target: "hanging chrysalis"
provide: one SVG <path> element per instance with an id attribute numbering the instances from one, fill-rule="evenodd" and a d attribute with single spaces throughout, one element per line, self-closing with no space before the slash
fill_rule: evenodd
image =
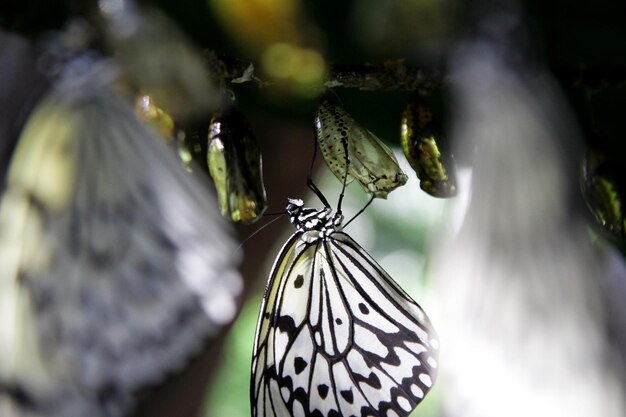
<path id="1" fill-rule="evenodd" d="M 414 98 L 408 103 L 403 112 L 401 124 L 401 143 L 404 154 L 420 180 L 420 188 L 432 196 L 442 198 L 456 196 L 457 188 L 453 157 L 448 148 L 447 139 L 440 126 L 433 119 L 432 111 L 424 101 L 418 98 Z"/>
<path id="2" fill-rule="evenodd" d="M 135 106 L 136 113 L 140 119 L 146 122 L 157 134 L 168 142 L 174 139 L 175 135 L 175 123 L 171 116 L 160 107 L 155 101 L 153 97 L 145 93 L 139 93 L 136 99 Z"/>
<path id="3" fill-rule="evenodd" d="M 338 104 L 323 97 L 316 112 L 314 122 L 316 138 L 328 167 L 342 183 L 346 174 L 346 161 L 349 161 L 347 184 L 356 179 L 367 193 L 372 193 L 375 197 L 386 199 L 388 193 L 405 184 L 408 178 L 401 170 L 397 160 L 390 149 L 384 144 L 371 132 L 360 125 Z M 349 155 L 346 158 L 346 149 Z"/>
<path id="4" fill-rule="evenodd" d="M 259 219 L 267 208 L 266 195 L 262 179 L 262 160 L 259 145 L 247 121 L 242 113 L 233 108 L 220 112 L 216 112 L 213 116 L 209 127 L 207 160 L 209 171 L 217 190 L 218 199 L 222 215 L 235 223 L 251 223 Z"/>
<path id="5" fill-rule="evenodd" d="M 622 191 L 618 181 L 619 175 L 616 175 L 615 169 L 606 153 L 594 150 L 590 150 L 585 155 L 581 167 L 581 185 L 583 196 L 589 208 L 598 222 L 609 236 L 620 240 L 624 239 L 626 231 L 626 225 L 623 210 Z"/>
<path id="6" fill-rule="evenodd" d="M 164 142 L 174 147 L 185 168 L 189 172 L 193 172 L 195 167 L 193 163 L 195 152 L 199 152 L 197 148 L 190 145 L 190 138 L 194 132 L 186 132 L 177 128 L 176 124 L 171 115 L 162 108 L 151 95 L 142 92 L 137 95 L 135 102 L 135 111 L 140 120 L 144 121 Z M 205 168 L 203 160 L 201 167 Z"/>

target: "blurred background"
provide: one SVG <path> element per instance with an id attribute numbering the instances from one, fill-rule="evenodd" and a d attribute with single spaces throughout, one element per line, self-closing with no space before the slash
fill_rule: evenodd
<path id="1" fill-rule="evenodd" d="M 608 410 L 594 415 L 619 416 L 623 409 L 623 361 L 626 354 L 626 274 L 623 262 L 625 229 L 622 200 L 626 178 L 626 119 L 623 115 L 626 98 L 626 4 L 615 1 L 573 1 L 347 0 L 342 2 L 295 0 L 164 0 L 140 3 L 162 10 L 198 49 L 254 64 L 254 77 L 234 81 L 225 69 L 216 74 L 247 118 L 260 143 L 269 213 L 281 212 L 288 197 L 303 198 L 308 206 L 321 205 L 305 188 L 314 144 L 312 122 L 318 99 L 338 65 L 358 66 L 400 59 L 409 67 L 444 73 L 444 83 L 425 90 L 440 122 L 453 140 L 459 192 L 455 199 L 437 199 L 423 192 L 412 169 L 400 151 L 400 116 L 412 93 L 402 86 L 402 73 L 395 86 L 364 81 L 363 88 L 344 87 L 340 81 L 334 91 L 349 113 L 397 152 L 401 167 L 409 176 L 409 182 L 384 200 L 378 200 L 346 230 L 430 313 L 436 328 L 442 327 L 442 364 L 445 357 L 445 338 L 461 350 L 466 336 L 480 335 L 499 310 L 497 301 L 527 285 L 531 294 L 495 333 L 503 337 L 485 338 L 487 347 L 503 341 L 502 364 L 515 360 L 519 334 L 532 334 L 533 323 L 548 322 L 552 307 L 566 315 L 574 311 L 587 318 L 587 304 L 594 304 L 588 325 L 595 330 L 591 342 L 586 326 L 567 334 L 566 345 L 591 343 L 593 378 L 580 380 L 595 387 L 593 404 L 605 404 Z M 266 216 L 255 224 L 236 227 L 244 256 L 242 271 L 246 285 L 240 315 L 229 330 L 190 365 L 189 369 L 154 389 L 138 410 L 138 416 L 206 416 L 249 416 L 249 374 L 255 326 L 262 293 L 273 260 L 292 229 L 285 218 L 263 227 L 275 217 Z M 0 29 L 33 45 L 77 15 L 98 26 L 108 8 L 124 1 L 28 1 L 4 0 L 0 6 Z M 495 402 L 500 393 L 479 377 L 488 359 L 471 352 L 478 365 L 449 369 L 413 416 L 473 415 L 471 401 Z M 3 51 L 0 88 L 14 91 L 3 103 L 0 129 L 5 143 L 16 137 L 33 102 L 33 75 L 15 68 L 33 69 L 7 47 Z M 317 157 L 313 178 L 333 205 L 340 192 L 340 184 Z M 501 287 L 490 282 L 462 280 L 497 264 L 499 278 L 520 275 L 519 280 Z M 348 190 L 344 213 L 357 213 L 368 197 L 354 184 Z M 465 381 L 454 374 L 471 372 L 476 390 L 485 389 L 473 399 L 464 391 Z M 513 387 L 528 396 L 517 400 L 532 403 L 553 417 L 553 409 L 539 400 L 532 392 Z M 540 329 L 546 340 L 559 339 L 564 323 L 559 321 Z M 488 324 L 472 333 L 459 317 L 476 317 Z M 547 283 L 554 274 L 566 275 L 581 270 L 580 277 L 553 285 Z M 559 303 L 564 287 L 580 285 L 572 302 Z M 460 263 L 457 255 L 470 245 L 475 263 Z M 483 375 L 497 386 L 508 373 L 501 370 Z M 486 306 L 479 315 L 460 308 L 470 301 Z M 478 415 L 500 415 L 514 404 L 508 403 Z M 211 114 L 197 116 L 190 125 L 208 124 Z M 554 244 L 539 252 L 535 243 L 549 238 Z M 486 103 L 481 112 L 472 113 L 472 103 Z M 530 361 L 536 368 L 547 372 L 546 363 Z M 521 114 L 530 122 L 508 123 Z M 532 179 L 517 189 L 519 177 Z M 547 164 L 553 169 L 531 176 Z M 450 270 L 450 264 L 462 264 L 465 269 Z M 525 217 L 533 209 L 542 214 L 537 217 Z M 157 44 L 145 53 L 160 54 Z M 472 289 L 455 293 L 464 283 Z M 495 129 L 477 129 L 478 122 Z M 522 104 L 506 106 L 516 99 Z M 535 273 L 538 279 L 523 279 Z"/>

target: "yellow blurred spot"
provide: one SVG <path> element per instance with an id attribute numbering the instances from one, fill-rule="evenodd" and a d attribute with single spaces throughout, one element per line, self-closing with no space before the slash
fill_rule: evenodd
<path id="1" fill-rule="evenodd" d="M 305 95 L 323 84 L 326 71 L 326 66 L 325 61 L 321 54 L 314 50 L 283 42 L 279 42 L 269 46 L 263 55 L 262 62 L 264 72 L 270 77 L 281 83 L 289 89 L 294 90 L 300 94 Z"/>
<path id="2" fill-rule="evenodd" d="M 293 67 L 296 62 L 297 49 L 292 45 L 280 42 L 282 43 L 275 43 L 268 48 L 263 55 L 263 70 L 271 77 L 279 79 L 289 78 L 293 73 L 294 69 Z"/>
<path id="3" fill-rule="evenodd" d="M 303 84 L 315 84 L 321 82 L 325 74 L 325 62 L 322 56 L 316 51 L 308 49 L 303 49 L 300 51 L 299 58 L 298 67 L 293 76 L 295 80 Z"/>
<path id="4" fill-rule="evenodd" d="M 297 34 L 298 18 L 300 11 L 300 0 L 209 0 L 210 4 L 226 29 L 245 46 L 250 46 L 263 49 L 268 45 L 281 40 L 295 40 Z"/>
<path id="5" fill-rule="evenodd" d="M 225 28 L 253 58 L 261 62 L 264 74 L 272 84 L 276 84 L 282 92 L 307 97 L 317 96 L 323 87 L 326 73 L 326 63 L 319 51 L 300 45 L 316 45 L 316 40 L 306 36 L 309 31 L 300 32 L 302 28 L 309 28 L 313 27 L 302 13 L 302 0 L 207 0 Z"/>

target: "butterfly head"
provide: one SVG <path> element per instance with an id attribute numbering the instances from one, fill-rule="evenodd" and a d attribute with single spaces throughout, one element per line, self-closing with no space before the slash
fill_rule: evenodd
<path id="1" fill-rule="evenodd" d="M 289 215 L 290 221 L 296 228 L 297 232 L 304 232 L 315 231 L 319 232 L 323 235 L 327 235 L 335 231 L 340 229 L 343 218 L 342 214 L 334 211 L 330 208 L 304 208 L 304 202 L 300 199 L 288 199 L 285 212 Z"/>

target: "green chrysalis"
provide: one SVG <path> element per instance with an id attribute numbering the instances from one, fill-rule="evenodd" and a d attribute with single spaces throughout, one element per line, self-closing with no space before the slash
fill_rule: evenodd
<path id="1" fill-rule="evenodd" d="M 431 196 L 443 198 L 455 196 L 457 192 L 456 178 L 453 157 L 448 148 L 449 144 L 439 124 L 433 121 L 432 111 L 426 103 L 418 98 L 414 98 L 408 103 L 403 112 L 401 124 L 401 143 L 404 154 L 420 180 L 420 188 Z"/>
<path id="2" fill-rule="evenodd" d="M 581 183 L 582 193 L 587 205 L 602 228 L 611 237 L 620 240 L 624 239 L 626 231 L 626 221 L 624 217 L 623 204 L 621 196 L 622 192 L 619 182 L 617 180 L 618 176 L 607 155 L 603 152 L 595 150 L 591 150 L 586 153 L 583 159 L 581 170 Z"/>
<path id="3" fill-rule="evenodd" d="M 212 118 L 209 126 L 207 159 L 209 171 L 217 190 L 218 200 L 222 215 L 234 223 L 251 223 L 259 219 L 267 207 L 266 196 L 262 178 L 262 161 L 259 145 L 247 121 L 242 113 L 233 108 L 224 111 L 215 113 Z"/>

